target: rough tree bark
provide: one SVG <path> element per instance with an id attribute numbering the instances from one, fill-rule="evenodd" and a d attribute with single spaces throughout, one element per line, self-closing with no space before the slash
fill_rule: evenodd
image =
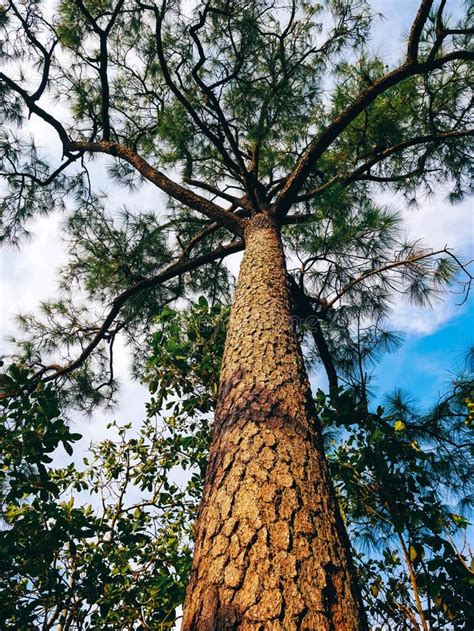
<path id="1" fill-rule="evenodd" d="M 289 289 L 283 250 L 278 229 L 269 216 L 260 214 L 249 220 L 245 235 L 246 246 L 227 334 L 213 438 L 202 503 L 197 522 L 197 537 L 191 577 L 185 604 L 182 631 L 261 630 L 362 631 L 367 626 L 352 566 L 349 544 L 333 492 L 304 364 L 290 315 Z"/>

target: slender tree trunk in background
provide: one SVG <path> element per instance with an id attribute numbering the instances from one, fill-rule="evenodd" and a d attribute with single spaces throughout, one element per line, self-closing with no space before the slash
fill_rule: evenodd
<path id="1" fill-rule="evenodd" d="M 408 568 L 409 576 L 413 591 L 415 599 L 416 606 L 420 619 L 424 631 L 429 631 L 428 625 L 425 617 L 423 608 L 418 588 L 418 584 L 415 572 L 411 560 L 409 551 L 406 546 L 405 542 L 401 534 L 398 534 L 398 538 L 402 549 L 407 567 Z"/>
<path id="2" fill-rule="evenodd" d="M 352 566 L 348 541 L 332 489 L 317 422 L 302 357 L 290 317 L 289 290 L 283 250 L 278 230 L 267 216 L 259 215 L 250 220 L 246 233 L 246 246 L 227 334 L 213 437 L 202 502 L 197 522 L 197 537 L 192 571 L 185 604 L 182 631 L 261 630 L 362 631 L 367 626 Z"/>

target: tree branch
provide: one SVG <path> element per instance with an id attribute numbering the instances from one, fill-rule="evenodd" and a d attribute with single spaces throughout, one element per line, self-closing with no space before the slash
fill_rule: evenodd
<path id="1" fill-rule="evenodd" d="M 113 302 L 111 308 L 97 333 L 92 340 L 83 350 L 77 359 L 62 367 L 56 365 L 46 366 L 36 373 L 32 379 L 34 383 L 41 379 L 45 374 L 53 370 L 54 372 L 44 377 L 44 381 L 50 381 L 65 376 L 77 368 L 87 359 L 102 340 L 106 337 L 110 327 L 126 302 L 131 298 L 142 291 L 161 284 L 183 274 L 194 270 L 201 266 L 221 259 L 231 254 L 241 251 L 244 247 L 243 241 L 238 241 L 224 246 L 219 246 L 211 252 L 202 255 L 191 261 L 185 261 L 181 258 L 166 269 L 153 277 L 143 279 L 121 293 Z"/>
<path id="2" fill-rule="evenodd" d="M 66 144 L 68 149 L 72 150 L 95 153 L 105 153 L 123 159 L 136 168 L 141 175 L 173 198 L 216 222 L 223 227 L 227 228 L 234 234 L 243 235 L 243 220 L 233 213 L 202 197 L 168 178 L 165 174 L 154 168 L 142 157 L 127 147 L 118 143 L 106 141 L 98 142 L 77 141 Z"/>
<path id="3" fill-rule="evenodd" d="M 326 310 L 330 308 L 345 294 L 357 284 L 370 277 L 398 267 L 412 264 L 423 259 L 441 254 L 452 255 L 446 246 L 438 251 L 425 252 L 417 255 L 407 257 L 406 259 L 393 261 L 379 268 L 364 272 L 355 278 L 336 293 L 335 297 L 327 301 L 325 305 Z"/>
<path id="4" fill-rule="evenodd" d="M 298 196 L 294 201 L 298 203 L 310 200 L 322 193 L 334 184 L 339 183 L 346 186 L 360 179 L 372 179 L 375 181 L 396 181 L 416 174 L 418 169 L 403 175 L 397 175 L 392 177 L 382 178 L 377 178 L 374 176 L 363 177 L 372 167 L 393 155 L 403 150 L 420 144 L 435 143 L 439 143 L 454 138 L 458 138 L 474 136 L 474 129 L 451 131 L 422 135 L 418 136 L 379 151 L 375 154 L 366 162 L 355 169 L 352 173 L 342 176 L 335 176 L 316 189 L 305 194 Z"/>
<path id="5" fill-rule="evenodd" d="M 64 147 L 69 144 L 70 140 L 68 133 L 62 124 L 55 118 L 36 103 L 34 98 L 30 95 L 13 80 L 2 72 L 0 72 L 0 79 L 11 89 L 19 94 L 23 99 L 30 112 L 35 114 L 55 129 Z"/>
<path id="6" fill-rule="evenodd" d="M 38 177 L 36 175 L 25 172 L 1 172 L 0 175 L 6 178 L 12 177 L 16 177 L 27 178 L 33 181 L 37 185 L 43 187 L 47 186 L 63 171 L 71 164 L 83 155 L 79 153 L 70 157 L 54 171 L 44 180 L 42 180 Z"/>
<path id="7" fill-rule="evenodd" d="M 81 12 L 96 34 L 100 35 L 104 32 L 99 26 L 96 19 L 92 15 L 87 8 L 82 0 L 74 0 L 77 6 Z"/>
<path id="8" fill-rule="evenodd" d="M 10 2 L 10 6 L 16 16 L 21 23 L 28 39 L 33 45 L 36 48 L 40 51 L 44 58 L 42 75 L 39 86 L 35 92 L 31 97 L 32 101 L 36 101 L 40 99 L 46 88 L 49 76 L 49 73 L 51 62 L 53 52 L 59 40 L 54 39 L 49 50 L 41 43 L 32 31 L 28 24 L 27 20 L 23 17 L 18 9 L 13 2 Z"/>
<path id="9" fill-rule="evenodd" d="M 163 18 L 160 14 L 158 9 L 154 8 L 156 21 L 155 36 L 157 54 L 164 80 L 166 84 L 177 99 L 183 106 L 199 129 L 214 145 L 222 157 L 227 167 L 236 175 L 240 175 L 240 170 L 239 166 L 232 158 L 226 150 L 220 138 L 210 130 L 208 126 L 203 122 L 187 98 L 174 82 L 170 72 L 164 51 L 162 37 L 162 26 Z"/>
<path id="10" fill-rule="evenodd" d="M 455 60 L 474 60 L 474 52 L 463 50 L 449 53 L 437 59 L 429 59 L 423 63 L 408 57 L 403 64 L 375 81 L 348 106 L 322 133 L 311 141 L 301 158 L 289 176 L 272 206 L 272 212 L 280 218 L 287 214 L 298 193 L 320 157 L 344 130 L 349 126 L 351 122 L 382 94 L 390 88 L 415 75 L 433 71 Z M 425 6 L 432 3 L 424 1 L 412 27 L 412 44 L 410 50 L 410 54 L 418 50 L 418 30 L 423 28 L 425 17 Z"/>
<path id="11" fill-rule="evenodd" d="M 98 70 L 101 86 L 101 115 L 103 131 L 103 140 L 109 140 L 111 131 L 110 118 L 109 109 L 110 111 L 110 90 L 108 76 L 108 49 L 107 42 L 108 36 L 115 22 L 124 3 L 124 0 L 118 0 L 110 19 L 105 29 L 100 28 L 97 21 L 90 13 L 82 0 L 75 0 L 77 5 L 89 24 L 91 25 L 93 30 L 99 37 L 100 44 L 98 60 L 99 66 Z"/>
<path id="12" fill-rule="evenodd" d="M 248 200 L 244 197 L 239 198 L 232 195 L 215 187 L 207 182 L 202 181 L 187 177 L 183 177 L 183 181 L 191 186 L 203 189 L 215 196 L 219 197 L 228 201 L 235 206 L 240 206 L 250 211 L 251 209 L 250 205 L 248 204 Z"/>
<path id="13" fill-rule="evenodd" d="M 298 284 L 293 277 L 289 274 L 290 289 L 296 313 L 308 327 L 313 337 L 318 353 L 327 375 L 331 395 L 337 396 L 339 388 L 339 384 L 337 372 L 328 346 L 319 322 L 319 317 L 313 306 L 311 299 Z"/>
<path id="14" fill-rule="evenodd" d="M 381 162 L 391 156 L 405 149 L 421 144 L 434 143 L 439 143 L 454 138 L 458 138 L 474 136 L 474 129 L 442 132 L 434 134 L 428 134 L 415 137 L 388 148 L 384 149 L 371 157 L 368 161 L 359 167 L 343 180 L 345 185 L 357 180 L 373 166 Z M 407 173 L 408 176 L 416 174 L 417 169 L 411 173 Z M 397 180 L 403 176 L 393 176 Z"/>
<path id="15" fill-rule="evenodd" d="M 418 61 L 418 51 L 421 34 L 433 4 L 433 0 L 422 0 L 422 1 L 412 26 L 408 40 L 407 55 L 407 62 L 414 63 Z"/>
<path id="16" fill-rule="evenodd" d="M 63 145 L 65 155 L 69 155 L 72 151 L 110 154 L 123 159 L 136 168 L 144 178 L 150 181 L 173 198 L 183 203 L 230 230 L 234 234 L 243 235 L 243 224 L 241 219 L 223 208 L 170 180 L 166 175 L 152 167 L 149 163 L 136 153 L 123 145 L 108 141 L 97 142 L 79 141 L 71 142 L 66 130 L 60 122 L 38 105 L 30 95 L 14 81 L 0 72 L 0 79 L 20 95 L 31 112 L 36 114 L 55 129 Z"/>
<path id="17" fill-rule="evenodd" d="M 199 30 L 204 27 L 208 12 L 210 8 L 210 4 L 208 1 L 199 17 L 199 21 L 190 27 L 189 31 L 198 51 L 199 59 L 192 69 L 191 73 L 196 83 L 207 99 L 209 104 L 215 113 L 230 146 L 232 150 L 242 178 L 246 185 L 247 193 L 254 203 L 255 207 L 259 206 L 257 182 L 253 174 L 248 171 L 244 162 L 238 143 L 231 130 L 227 120 L 222 110 L 218 99 L 214 93 L 201 78 L 199 74 L 200 69 L 204 66 L 206 59 L 203 47 L 198 35 Z"/>

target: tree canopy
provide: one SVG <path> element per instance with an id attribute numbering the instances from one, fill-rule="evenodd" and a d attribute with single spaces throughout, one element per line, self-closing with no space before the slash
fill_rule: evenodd
<path id="1" fill-rule="evenodd" d="M 332 1 L 321 4 L 303 1 L 221 2 L 98 2 L 77 0 L 50 4 L 6 2 L 0 10 L 3 39 L 1 169 L 6 186 L 1 208 L 3 239 L 20 243 L 30 217 L 68 207 L 65 235 L 72 256 L 62 272 L 60 297 L 42 306 L 43 318 L 25 316 L 20 322 L 28 333 L 22 344 L 23 353 L 37 369 L 37 377 L 69 383 L 70 398 L 90 406 L 113 396 L 115 388 L 112 359 L 114 339 L 121 332 L 138 352 L 152 317 L 167 303 L 202 292 L 212 299 L 228 300 L 229 278 L 222 259 L 244 247 L 242 237 L 245 218 L 266 208 L 281 223 L 289 261 L 299 264 L 294 276 L 305 296 L 297 301 L 319 326 L 313 327 L 318 355 L 323 358 L 325 346 L 346 349 L 338 360 L 351 373 L 349 330 L 363 329 L 363 342 L 369 349 L 379 337 L 387 345 L 381 324 L 393 293 L 400 290 L 418 301 L 426 301 L 460 270 L 465 291 L 472 277 L 452 251 L 435 251 L 420 243 L 406 243 L 395 212 L 380 205 L 379 191 L 401 191 L 409 202 L 443 184 L 455 202 L 469 190 L 469 156 L 473 134 L 469 92 L 473 53 L 470 47 L 472 8 L 449 15 L 447 3 L 422 2 L 413 19 L 405 51 L 399 63 L 386 62 L 367 45 L 376 16 L 368 2 Z M 106 161 L 108 178 L 134 190 L 148 180 L 164 194 L 167 212 L 158 205 L 150 209 L 112 208 L 93 177 L 93 157 L 104 154 L 113 158 Z M 59 156 L 46 155 L 20 128 L 26 117 L 42 121 L 59 140 Z"/>

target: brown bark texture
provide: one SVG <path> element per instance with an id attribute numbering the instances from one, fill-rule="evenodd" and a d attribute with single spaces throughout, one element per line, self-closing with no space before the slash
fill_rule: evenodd
<path id="1" fill-rule="evenodd" d="M 182 631 L 261 630 L 362 631 L 367 626 L 352 566 L 349 545 L 329 476 L 305 367 L 290 315 L 289 289 L 283 249 L 278 229 L 270 217 L 260 214 L 249 220 L 245 235 L 246 245 L 227 334 L 213 437 L 202 502 L 197 521 L 197 536 L 192 571 L 185 604 Z"/>

